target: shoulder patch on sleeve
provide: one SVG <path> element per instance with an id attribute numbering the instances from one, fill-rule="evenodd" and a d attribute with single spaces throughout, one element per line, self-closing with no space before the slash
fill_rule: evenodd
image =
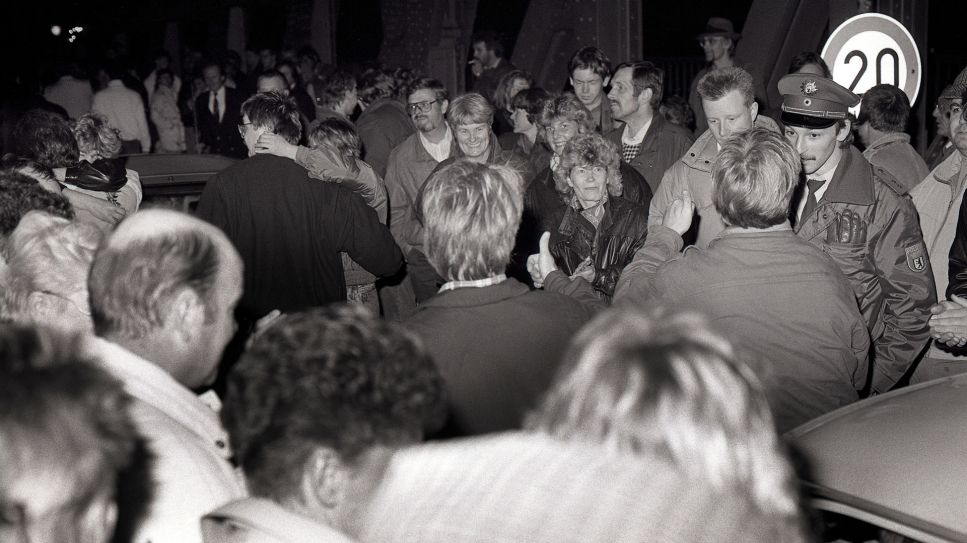
<path id="1" fill-rule="evenodd" d="M 918 243 L 905 249 L 906 261 L 910 270 L 914 272 L 923 272 L 927 267 L 927 257 L 923 243 Z"/>
<path id="2" fill-rule="evenodd" d="M 892 191 L 901 196 L 907 194 L 907 189 L 890 173 L 881 167 L 875 166 L 874 165 L 873 170 L 874 177 L 892 190 Z"/>

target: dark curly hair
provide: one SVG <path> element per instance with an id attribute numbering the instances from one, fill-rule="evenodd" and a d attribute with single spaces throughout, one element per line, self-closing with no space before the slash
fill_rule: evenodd
<path id="1" fill-rule="evenodd" d="M 63 195 L 50 192 L 41 187 L 34 179 L 16 171 L 9 170 L 0 170 L 0 238 L 5 238 L 14 230 L 22 217 L 29 211 L 38 210 L 69 219 L 74 219 L 74 211 L 69 201 Z"/>
<path id="2" fill-rule="evenodd" d="M 36 161 L 48 168 L 68 167 L 77 163 L 79 159 L 79 152 L 77 142 L 69 122 L 59 115 L 38 109 L 34 109 L 26 112 L 17 122 L 13 130 L 12 139 L 15 143 L 14 152 L 21 157 Z"/>
<path id="3" fill-rule="evenodd" d="M 222 418 L 253 494 L 277 500 L 286 500 L 298 486 L 305 463 L 317 446 L 331 448 L 349 465 L 372 446 L 412 443 L 441 427 L 445 414 L 442 378 L 418 339 L 398 325 L 382 320 L 357 305 L 334 305 L 283 316 L 253 342 L 229 377 Z"/>

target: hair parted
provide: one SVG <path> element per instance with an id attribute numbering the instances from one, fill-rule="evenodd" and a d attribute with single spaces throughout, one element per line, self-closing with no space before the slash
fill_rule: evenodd
<path id="1" fill-rule="evenodd" d="M 592 46 L 586 46 L 576 51 L 569 61 L 568 68 L 568 75 L 573 77 L 575 71 L 579 69 L 586 69 L 591 71 L 599 76 L 603 79 L 612 75 L 612 64 L 610 59 L 599 48 Z"/>
<path id="2" fill-rule="evenodd" d="M 364 307 L 340 304 L 284 315 L 253 341 L 229 377 L 222 418 L 253 494 L 284 501 L 296 494 L 306 461 L 317 446 L 332 449 L 348 464 L 372 446 L 397 446 L 420 441 L 425 433 L 438 430 L 445 416 L 444 385 L 438 371 L 417 337 L 401 326 L 373 315 Z"/>
<path id="3" fill-rule="evenodd" d="M 729 341 L 712 330 L 706 319 L 694 313 L 650 313 L 626 305 L 603 313 L 582 329 L 566 353 L 559 374 L 540 407 L 526 421 L 525 426 L 568 441 L 593 443 L 619 453 L 664 455 L 690 475 L 701 477 L 720 489 L 748 494 L 762 510 L 796 521 L 798 513 L 793 471 L 785 458 L 763 389 L 751 370 L 735 358 Z"/>
<path id="4" fill-rule="evenodd" d="M 739 67 L 731 67 L 712 70 L 705 74 L 699 82 L 697 88 L 699 95 L 703 100 L 716 101 L 724 97 L 732 91 L 737 91 L 743 96 L 745 105 L 750 107 L 755 100 L 754 91 L 754 81 L 750 73 Z"/>
<path id="5" fill-rule="evenodd" d="M 780 224 L 787 220 L 790 201 L 799 180 L 801 161 L 798 153 L 781 135 L 764 128 L 755 128 L 732 136 L 726 140 L 712 166 L 713 187 L 711 201 L 727 225 L 747 228 L 764 228 Z"/>
<path id="6" fill-rule="evenodd" d="M 519 173 L 508 166 L 479 164 L 464 160 L 459 160 L 430 175 L 423 190 L 422 211 L 424 218 L 424 240 L 427 257 L 434 269 L 447 281 L 483 279 L 505 272 L 523 212 L 523 184 Z"/>
<path id="7" fill-rule="evenodd" d="M 479 124 L 485 124 L 492 125 L 494 116 L 494 108 L 491 104 L 485 97 L 478 93 L 468 93 L 456 97 L 450 104 L 447 113 L 447 119 L 452 127 L 460 125 Z"/>
<path id="8" fill-rule="evenodd" d="M 248 117 L 254 129 L 263 128 L 282 137 L 291 144 L 297 144 L 301 136 L 302 127 L 297 106 L 294 99 L 286 96 L 279 92 L 275 91 L 267 93 L 257 94 L 250 97 L 242 104 L 241 109 L 242 114 Z"/>
<path id="9" fill-rule="evenodd" d="M 623 190 L 622 177 L 620 171 L 620 156 L 615 145 L 605 137 L 594 131 L 590 131 L 576 136 L 565 145 L 557 166 L 553 171 L 556 190 L 568 200 L 574 189 L 567 183 L 573 169 L 580 166 L 602 166 L 607 168 L 607 188 L 610 196 L 620 196 Z"/>
<path id="10" fill-rule="evenodd" d="M 624 68 L 630 68 L 632 72 L 632 81 L 634 88 L 634 96 L 637 97 L 646 89 L 651 89 L 653 94 L 649 104 L 653 110 L 657 111 L 661 103 L 663 94 L 664 71 L 653 63 L 649 61 L 635 61 L 618 65 L 615 69 L 615 73 Z"/>

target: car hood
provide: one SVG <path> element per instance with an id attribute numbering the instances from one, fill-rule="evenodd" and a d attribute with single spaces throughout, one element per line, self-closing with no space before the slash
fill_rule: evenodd
<path id="1" fill-rule="evenodd" d="M 903 521 L 918 524 L 924 529 L 938 527 L 967 535 L 967 406 L 967 374 L 933 381 L 857 402 L 809 422 L 787 433 L 784 437 L 806 457 L 810 472 L 806 477 L 817 494 Z"/>

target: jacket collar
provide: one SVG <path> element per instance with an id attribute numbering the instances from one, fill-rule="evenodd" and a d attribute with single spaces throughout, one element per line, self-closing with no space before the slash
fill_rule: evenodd
<path id="1" fill-rule="evenodd" d="M 496 303 L 529 293 L 529 288 L 514 278 L 508 278 L 497 285 L 475 288 L 459 288 L 437 294 L 423 303 L 420 310 L 433 307 L 440 308 L 470 307 Z"/>
<path id="2" fill-rule="evenodd" d="M 909 143 L 911 137 L 905 133 L 891 132 L 889 133 L 885 133 L 879 138 L 873 142 L 866 148 L 866 152 L 872 153 L 888 145 L 900 142 Z"/>
<path id="3" fill-rule="evenodd" d="M 155 364 L 142 358 L 119 345 L 98 337 L 87 338 L 87 347 L 90 353 L 96 357 L 105 369 L 121 382 L 126 392 L 139 401 L 150 406 L 169 417 L 214 447 L 226 461 L 231 457 L 227 433 L 221 425 L 216 412 L 191 391 L 176 381 L 172 376 Z"/>
<path id="4" fill-rule="evenodd" d="M 641 145 L 642 149 L 648 149 L 650 150 L 657 149 L 660 137 L 663 129 L 666 122 L 662 114 L 656 111 L 653 116 L 651 123 L 642 141 Z"/>
<path id="5" fill-rule="evenodd" d="M 849 148 L 843 151 L 840 162 L 837 166 L 828 188 L 823 196 L 823 201 L 863 205 L 872 205 L 875 201 L 872 172 L 869 164 L 855 147 L 849 145 Z"/>
<path id="6" fill-rule="evenodd" d="M 964 175 L 964 167 L 967 166 L 967 162 L 959 151 L 956 150 L 932 171 L 932 175 L 935 180 L 941 183 L 954 187 L 958 181 L 963 179 Z"/>

